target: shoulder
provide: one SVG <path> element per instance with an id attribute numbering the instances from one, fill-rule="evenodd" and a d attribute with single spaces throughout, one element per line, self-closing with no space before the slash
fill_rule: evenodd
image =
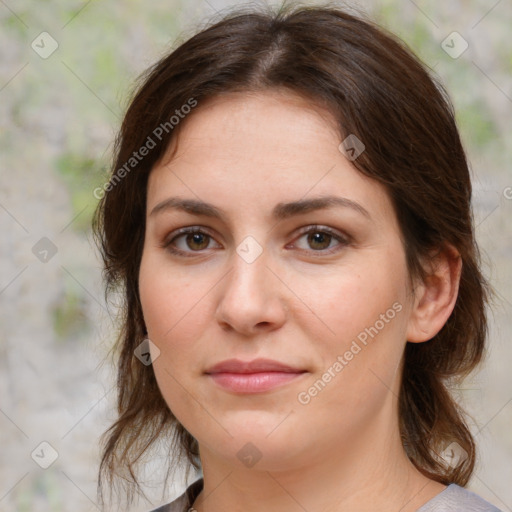
<path id="1" fill-rule="evenodd" d="M 447 488 L 416 511 L 419 512 L 501 512 L 499 509 L 476 494 L 456 484 L 450 484 Z"/>
<path id="2" fill-rule="evenodd" d="M 447 488 L 416 511 L 419 512 L 502 512 L 502 511 L 476 494 L 466 489 L 455 484 L 450 484 Z M 188 487 L 186 491 L 172 502 L 151 511 L 149 512 L 188 512 L 192 504 L 203 488 L 203 479 L 201 478 Z"/>
<path id="3" fill-rule="evenodd" d="M 201 478 L 190 485 L 189 485 L 185 492 L 173 501 L 158 508 L 149 512 L 188 512 L 192 504 L 201 491 L 203 487 L 203 478 Z"/>

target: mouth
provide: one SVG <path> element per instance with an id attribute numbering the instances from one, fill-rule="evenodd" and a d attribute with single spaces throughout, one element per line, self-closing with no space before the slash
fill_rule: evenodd
<path id="1" fill-rule="evenodd" d="M 303 375 L 305 372 L 296 373 L 288 372 L 277 372 L 241 373 L 224 373 L 221 372 L 213 374 L 209 374 L 212 380 L 221 387 L 227 390 L 238 393 L 257 393 L 271 390 L 281 386 Z"/>
<path id="2" fill-rule="evenodd" d="M 277 388 L 298 378 L 303 374 L 308 373 L 307 370 L 297 368 L 277 361 L 266 359 L 257 359 L 249 362 L 245 362 L 236 359 L 232 359 L 221 362 L 215 365 L 205 372 L 213 381 L 217 385 L 226 390 L 237 393 L 256 393 L 268 391 Z"/>

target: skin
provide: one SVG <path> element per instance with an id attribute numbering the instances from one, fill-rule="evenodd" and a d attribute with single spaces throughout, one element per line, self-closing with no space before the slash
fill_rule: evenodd
<path id="1" fill-rule="evenodd" d="M 276 90 L 254 93 L 232 93 L 203 102 L 183 122 L 167 153 L 150 173 L 147 197 L 147 226 L 139 279 L 141 301 L 149 337 L 161 352 L 152 363 L 161 392 L 172 412 L 199 443 L 205 486 L 193 507 L 200 512 L 241 511 L 327 512 L 340 510 L 412 512 L 446 488 L 418 472 L 405 455 L 399 435 L 397 405 L 402 357 L 406 342 L 425 342 L 439 331 L 453 310 L 460 274 L 460 260 L 451 248 L 438 253 L 429 277 L 422 283 L 410 279 L 395 211 L 383 186 L 359 173 L 338 148 L 341 140 L 329 113 L 290 92 Z M 233 357 L 246 361 L 260 357 L 272 358 L 308 372 L 278 388 L 260 394 L 235 394 L 218 387 L 204 372 L 214 364 Z M 373 326 L 395 303 L 402 308 L 306 405 L 298 402 L 298 394 L 308 390 L 367 327 Z M 367 216 L 350 207 L 333 207 L 275 221 L 269 215 L 276 204 L 326 195 L 345 197 L 365 208 Z M 172 196 L 207 201 L 226 211 L 224 220 L 167 208 L 153 209 Z M 264 251 L 250 264 L 235 251 L 248 235 L 254 238 Z M 261 458 L 250 468 L 236 454 L 250 441 Z M 208 236 L 196 238 L 176 235 L 176 230 L 185 226 L 200 228 Z M 320 237 L 327 226 L 346 241 Z M 316 239 L 300 231 L 318 224 Z M 172 254 L 169 247 L 181 249 L 186 255 Z"/>

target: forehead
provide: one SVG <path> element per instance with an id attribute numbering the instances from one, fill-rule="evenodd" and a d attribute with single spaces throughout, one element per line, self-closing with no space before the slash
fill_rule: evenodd
<path id="1" fill-rule="evenodd" d="M 337 127 L 337 122 L 328 109 L 297 93 L 283 89 L 271 89 L 262 91 L 229 92 L 199 101 L 197 106 L 181 121 L 162 162 L 183 154 L 189 146 L 194 145 L 194 153 L 201 147 L 209 146 L 208 150 L 217 154 L 230 153 L 237 149 L 241 152 L 251 151 L 251 147 L 257 148 L 264 144 L 268 151 L 286 150 L 294 146 L 302 147 L 306 139 L 314 143 L 321 137 L 336 141 L 340 137 Z M 273 152 L 272 159 L 276 156 Z"/>
<path id="2" fill-rule="evenodd" d="M 212 197 L 234 206 L 238 203 L 249 210 L 254 202 L 255 211 L 267 198 L 269 210 L 281 200 L 293 201 L 308 196 L 337 194 L 387 209 L 389 204 L 384 188 L 377 182 L 361 174 L 339 150 L 341 139 L 335 118 L 324 108 L 290 92 L 276 91 L 232 93 L 200 102 L 191 115 L 184 119 L 164 158 L 151 171 L 148 193 L 148 208 L 165 199 L 166 194 L 191 196 L 212 202 Z M 237 197 L 242 192 L 244 197 Z"/>

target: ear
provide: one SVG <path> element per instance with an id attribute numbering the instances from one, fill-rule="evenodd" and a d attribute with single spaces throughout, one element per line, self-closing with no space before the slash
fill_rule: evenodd
<path id="1" fill-rule="evenodd" d="M 459 253 L 452 245 L 448 244 L 430 256 L 424 267 L 428 272 L 425 279 L 416 285 L 414 292 L 414 304 L 409 319 L 407 331 L 407 341 L 417 343 L 427 341 L 433 338 L 443 327 L 453 311 L 458 294 L 462 265 L 462 261 Z"/>

